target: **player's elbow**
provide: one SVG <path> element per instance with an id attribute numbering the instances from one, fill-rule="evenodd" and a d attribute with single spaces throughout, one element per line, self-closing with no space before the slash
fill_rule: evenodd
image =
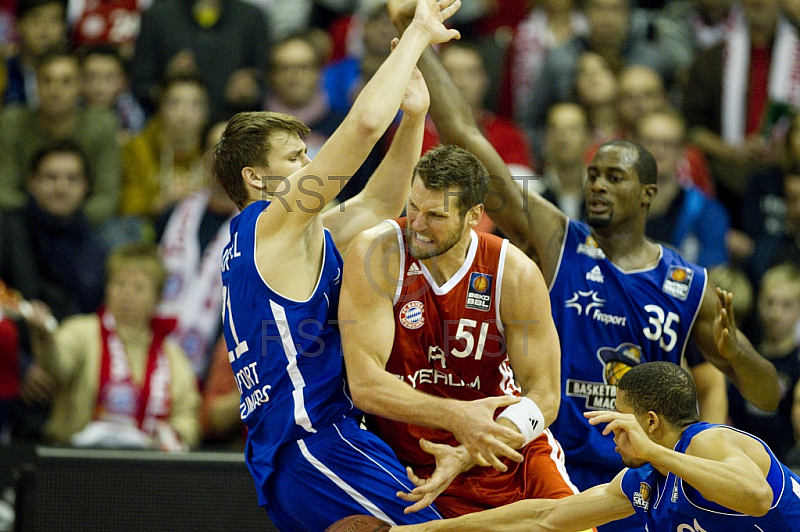
<path id="1" fill-rule="evenodd" d="M 372 145 L 376 143 L 388 125 L 381 118 L 377 113 L 361 112 L 356 112 L 353 116 L 349 117 L 352 122 L 353 126 L 357 132 L 357 136 L 366 144 Z"/>
<path id="2" fill-rule="evenodd" d="M 374 398 L 375 400 L 375 391 L 359 382 L 353 383 L 352 381 L 349 383 L 351 398 L 356 408 L 366 413 L 375 413 Z"/>
<path id="3" fill-rule="evenodd" d="M 773 500 L 773 491 L 769 484 L 765 480 L 756 486 L 751 487 L 748 494 L 741 500 L 747 504 L 747 510 L 742 512 L 756 517 L 765 516 L 772 506 Z"/>

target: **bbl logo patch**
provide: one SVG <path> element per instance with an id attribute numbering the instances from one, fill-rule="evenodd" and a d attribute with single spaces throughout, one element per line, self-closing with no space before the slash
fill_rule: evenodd
<path id="1" fill-rule="evenodd" d="M 640 488 L 638 493 L 634 493 L 633 500 L 633 505 L 642 508 L 646 511 L 648 511 L 650 506 L 650 502 L 651 488 L 648 484 L 644 482 L 640 482 Z"/>
<path id="2" fill-rule="evenodd" d="M 665 280 L 662 287 L 663 292 L 668 294 L 681 300 L 686 300 L 693 280 L 694 270 L 680 266 L 672 265 L 669 269 Z"/>
<path id="3" fill-rule="evenodd" d="M 489 311 L 491 304 L 492 275 L 475 272 L 471 272 L 469 286 L 466 301 L 466 308 L 474 309 L 484 311 Z"/>
<path id="4" fill-rule="evenodd" d="M 424 315 L 424 304 L 419 301 L 412 301 L 405 304 L 401 309 L 399 313 L 399 319 L 402 325 L 408 329 L 417 329 L 423 326 L 425 321 Z"/>

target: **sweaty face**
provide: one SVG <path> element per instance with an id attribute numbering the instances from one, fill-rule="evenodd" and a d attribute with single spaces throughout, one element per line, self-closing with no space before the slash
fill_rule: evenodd
<path id="1" fill-rule="evenodd" d="M 639 416 L 634 413 L 633 409 L 629 406 L 625 400 L 625 392 L 618 390 L 616 400 L 616 410 L 621 413 L 634 415 L 642 428 L 647 432 L 646 426 L 642 422 Z M 624 465 L 630 468 L 639 468 L 646 464 L 647 462 L 641 459 L 630 456 L 626 454 L 618 448 L 616 450 L 620 455 Z"/>
<path id="2" fill-rule="evenodd" d="M 465 217 L 459 214 L 457 194 L 458 189 L 442 190 L 431 190 L 426 188 L 418 177 L 414 182 L 408 199 L 406 237 L 411 254 L 418 260 L 422 260 L 442 255 L 454 247 L 468 233 L 465 229 Z"/>
<path id="3" fill-rule="evenodd" d="M 587 169 L 587 179 L 584 191 L 585 202 L 587 210 L 587 221 L 593 228 L 599 228 L 623 221 L 639 213 L 641 208 L 641 187 L 634 166 L 637 159 L 637 152 L 633 149 L 620 146 L 605 146 L 600 148 Z"/>

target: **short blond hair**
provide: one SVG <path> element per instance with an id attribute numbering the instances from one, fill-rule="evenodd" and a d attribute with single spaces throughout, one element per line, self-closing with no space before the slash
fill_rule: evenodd
<path id="1" fill-rule="evenodd" d="M 106 262 L 106 270 L 107 280 L 126 267 L 138 267 L 154 281 L 159 297 L 168 278 L 168 273 L 158 253 L 158 247 L 154 244 L 142 242 L 135 242 L 120 246 L 111 253 Z"/>

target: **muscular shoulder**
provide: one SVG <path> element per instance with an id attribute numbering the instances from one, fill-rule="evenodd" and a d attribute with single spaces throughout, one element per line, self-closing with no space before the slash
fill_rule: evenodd
<path id="1" fill-rule="evenodd" d="M 397 230 L 395 226 L 388 221 L 384 221 L 376 225 L 359 233 L 353 240 L 348 250 L 348 256 L 357 256 L 362 259 L 375 257 L 375 251 L 386 252 L 398 248 Z"/>
<path id="2" fill-rule="evenodd" d="M 751 436 L 728 427 L 721 426 L 705 430 L 694 436 L 686 449 L 686 454 L 703 458 L 721 461 L 728 457 L 733 449 L 743 452 L 755 460 L 768 460 L 768 456 L 762 444 Z"/>

